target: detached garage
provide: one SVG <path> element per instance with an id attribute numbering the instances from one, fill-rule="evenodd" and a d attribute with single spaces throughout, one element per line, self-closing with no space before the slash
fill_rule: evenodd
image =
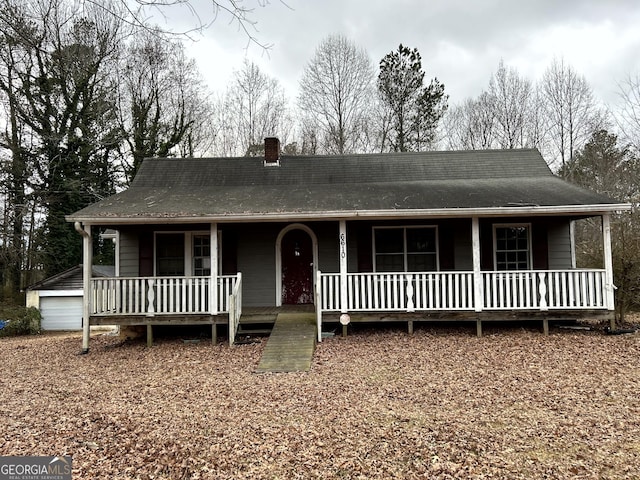
<path id="1" fill-rule="evenodd" d="M 80 265 L 54 276 L 48 278 L 29 287 L 27 291 L 27 307 L 35 307 L 39 309 L 42 317 L 41 330 L 82 330 L 83 285 L 82 266 Z M 113 277 L 116 269 L 112 266 L 93 266 L 93 277 Z"/>

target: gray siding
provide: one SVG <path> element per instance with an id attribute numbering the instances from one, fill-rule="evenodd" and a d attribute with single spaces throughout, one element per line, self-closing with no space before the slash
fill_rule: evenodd
<path id="1" fill-rule="evenodd" d="M 548 261 L 549 269 L 568 269 L 572 268 L 571 246 L 571 235 L 570 222 L 567 218 L 560 221 L 556 221 L 549 223 L 547 232 L 548 244 Z"/>
<path id="2" fill-rule="evenodd" d="M 323 223 L 309 224 L 316 235 L 318 240 L 318 269 L 323 272 L 328 273 L 335 272 L 339 272 L 339 222 Z"/>
<path id="3" fill-rule="evenodd" d="M 237 254 L 238 271 L 243 274 L 243 301 L 245 306 L 266 306 L 275 305 L 276 299 L 276 242 L 279 234 L 286 224 L 255 224 L 239 226 L 237 230 L 238 239 Z M 310 222 L 305 225 L 311 229 L 317 237 L 318 245 L 318 269 L 324 272 L 339 272 L 338 222 Z M 351 253 L 356 261 L 356 250 Z"/>
<path id="4" fill-rule="evenodd" d="M 278 234 L 283 227 L 275 224 L 256 224 L 238 227 L 238 242 L 237 249 L 238 271 L 242 273 L 243 283 L 243 305 L 248 306 L 266 306 L 275 305 L 276 291 L 276 263 L 275 254 L 276 242 Z"/>
<path id="5" fill-rule="evenodd" d="M 139 275 L 139 246 L 138 235 L 131 232 L 121 231 L 120 234 L 119 246 L 120 252 L 120 276 L 127 277 L 135 277 Z"/>
<path id="6" fill-rule="evenodd" d="M 454 241 L 454 261 L 455 265 L 454 269 L 460 271 L 469 271 L 473 270 L 473 259 L 471 227 L 471 222 L 469 221 L 467 225 L 461 224 L 457 224 L 456 227 Z"/>

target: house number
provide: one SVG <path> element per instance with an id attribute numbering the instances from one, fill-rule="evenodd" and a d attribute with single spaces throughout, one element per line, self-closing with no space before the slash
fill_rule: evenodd
<path id="1" fill-rule="evenodd" d="M 340 234 L 340 254 L 341 258 L 346 258 L 346 239 L 345 234 Z"/>

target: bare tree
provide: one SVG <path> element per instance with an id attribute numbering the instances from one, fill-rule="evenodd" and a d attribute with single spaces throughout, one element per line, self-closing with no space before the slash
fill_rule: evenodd
<path id="1" fill-rule="evenodd" d="M 562 60 L 554 60 L 550 67 L 545 72 L 542 80 L 541 89 L 545 103 L 545 110 L 549 123 L 548 131 L 550 142 L 554 150 L 554 156 L 559 159 L 561 165 L 564 165 L 573 158 L 575 151 L 583 147 L 593 131 L 606 127 L 606 119 L 604 113 L 598 107 L 591 88 L 584 77 L 579 74 Z"/>
<path id="2" fill-rule="evenodd" d="M 553 158 L 552 152 L 549 152 L 549 140 L 548 138 L 549 124 L 545 110 L 544 94 L 541 90 L 540 85 L 536 84 L 533 89 L 530 98 L 528 110 L 528 119 L 526 127 L 526 134 L 527 142 L 525 146 L 531 148 L 536 148 L 542 153 L 544 158 Z"/>
<path id="3" fill-rule="evenodd" d="M 121 38 L 121 24 L 112 17 L 105 17 L 93 8 L 81 8 L 63 0 L 34 0 L 24 1 L 4 0 L 0 9 L 0 27 L 5 55 L 0 60 L 7 75 L 3 75 L 0 91 L 10 106 L 16 125 L 9 128 L 14 132 L 21 131 L 21 136 L 13 138 L 12 157 L 16 166 L 29 157 L 29 175 L 18 175 L 19 181 L 28 180 L 32 194 L 37 194 L 46 218 L 40 235 L 43 261 L 46 273 L 51 274 L 78 263 L 81 250 L 77 235 L 65 220 L 64 216 L 115 190 L 110 160 L 118 144 L 118 133 L 115 121 L 115 87 L 111 77 Z M 15 205 L 23 207 L 29 203 L 16 198 Z"/>
<path id="4" fill-rule="evenodd" d="M 221 20 L 230 24 L 235 24 L 239 31 L 247 38 L 247 45 L 254 44 L 265 50 L 271 49 L 271 44 L 264 43 L 258 38 L 257 22 L 254 17 L 256 6 L 262 8 L 266 7 L 271 4 L 269 0 L 257 0 L 253 5 L 248 6 L 245 0 L 209 0 L 205 2 L 189 0 L 81 0 L 81 2 L 99 9 L 107 16 L 114 17 L 127 24 L 136 31 L 145 30 L 164 37 L 168 35 L 191 38 L 195 34 L 201 33 L 212 26 L 216 22 Z M 180 30 L 158 27 L 158 16 L 165 19 L 176 17 L 191 18 L 192 24 Z"/>
<path id="5" fill-rule="evenodd" d="M 317 125 L 320 130 L 318 134 L 322 150 L 326 153 L 342 154 L 357 151 L 362 139 L 361 134 L 367 119 L 370 101 L 374 93 L 373 86 L 374 74 L 371 61 L 366 51 L 356 46 L 344 36 L 335 35 L 325 38 L 316 50 L 315 55 L 305 67 L 300 84 L 299 107 L 307 115 L 306 123 Z"/>
<path id="6" fill-rule="evenodd" d="M 20 81 L 18 71 L 22 69 L 21 58 L 21 47 L 13 36 L 11 30 L 1 31 L 0 68 L 0 89 L 2 93 L 2 103 L 5 122 L 3 130 L 0 135 L 0 147 L 5 153 L 0 171 L 4 206 L 0 234 L 0 278 L 3 289 L 2 298 L 8 298 L 21 287 L 20 275 L 25 263 L 24 232 L 25 209 L 30 172 L 34 169 L 33 158 L 26 143 L 30 130 L 20 120 L 19 98 L 15 91 L 19 89 Z M 6 16 L 13 5 L 3 5 Z"/>
<path id="7" fill-rule="evenodd" d="M 506 67 L 501 60 L 496 72 L 492 75 L 487 89 L 475 99 L 471 98 L 452 108 L 445 118 L 444 137 L 448 148 L 478 149 L 499 148 L 539 148 L 543 153 L 547 153 L 546 145 L 547 126 L 544 109 L 544 102 L 539 88 L 532 85 L 530 81 L 520 76 L 515 69 Z"/>
<path id="8" fill-rule="evenodd" d="M 493 148 L 496 143 L 495 135 L 496 123 L 492 100 L 488 92 L 484 92 L 476 99 L 468 99 L 462 104 L 450 108 L 444 118 L 444 136 L 447 148 L 454 149 L 484 149 Z"/>
<path id="9" fill-rule="evenodd" d="M 124 161 L 126 179 L 132 179 L 144 158 L 151 156 L 167 156 L 182 152 L 192 153 L 199 149 L 198 141 L 202 138 L 195 135 L 195 125 L 202 127 L 202 123 L 208 111 L 208 99 L 194 61 L 186 57 L 182 43 L 165 40 L 147 31 L 142 31 L 133 37 L 124 57 L 124 63 L 119 73 L 120 79 L 120 117 L 121 129 L 131 155 L 131 161 Z"/>
<path id="10" fill-rule="evenodd" d="M 531 83 L 519 75 L 516 69 L 506 67 L 501 59 L 497 71 L 491 76 L 488 93 L 492 104 L 493 116 L 495 120 L 495 137 L 500 148 L 520 148 L 527 144 L 526 134 L 528 129 L 530 102 L 532 91 Z"/>
<path id="11" fill-rule="evenodd" d="M 291 124 L 284 90 L 277 80 L 269 77 L 261 71 L 257 65 L 245 59 L 243 68 L 236 72 L 227 93 L 225 104 L 225 109 L 228 115 L 228 121 L 236 138 L 235 154 L 259 154 L 263 146 L 263 139 L 268 136 L 278 136 L 282 142 L 286 143 Z"/>
<path id="12" fill-rule="evenodd" d="M 217 115 L 217 106 L 212 99 L 211 95 L 203 91 L 201 95 L 195 95 L 187 99 L 187 109 L 193 113 L 193 117 L 188 130 L 175 148 L 175 153 L 179 157 L 209 156 L 213 150 L 221 127 L 216 121 Z"/>
<path id="13" fill-rule="evenodd" d="M 635 76 L 629 74 L 626 79 L 618 85 L 621 102 L 620 107 L 615 116 L 617 124 L 622 134 L 623 138 L 633 149 L 636 155 L 640 156 L 640 75 L 636 74 Z"/>

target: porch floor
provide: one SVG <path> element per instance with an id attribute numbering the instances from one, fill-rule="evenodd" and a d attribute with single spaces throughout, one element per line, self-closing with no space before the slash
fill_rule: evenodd
<path id="1" fill-rule="evenodd" d="M 274 326 L 265 348 L 260 362 L 255 373 L 288 372 L 308 371 L 311 367 L 311 363 L 315 345 L 316 331 L 315 314 L 300 312 L 290 313 L 278 313 Z"/>
<path id="2" fill-rule="evenodd" d="M 276 320 L 279 314 L 288 313 L 315 314 L 315 308 L 313 304 L 304 304 L 302 305 L 285 305 L 279 306 L 243 307 L 242 315 L 240 320 L 240 324 L 265 323 L 274 323 Z"/>

